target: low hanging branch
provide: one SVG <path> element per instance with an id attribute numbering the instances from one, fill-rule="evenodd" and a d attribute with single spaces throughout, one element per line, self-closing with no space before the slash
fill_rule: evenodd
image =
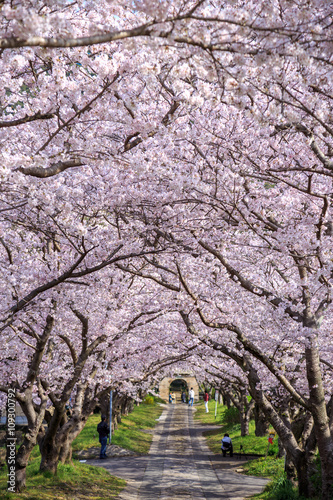
<path id="1" fill-rule="evenodd" d="M 17 170 L 26 175 L 41 178 L 45 178 L 49 177 L 54 176 L 70 168 L 82 166 L 85 164 L 79 159 L 73 159 L 75 160 L 61 161 L 53 164 L 49 167 L 45 168 L 36 166 L 30 167 L 21 167 Z"/>
<path id="2" fill-rule="evenodd" d="M 68 38 L 54 37 L 51 38 L 38 36 L 33 36 L 24 38 L 16 37 L 0 38 L 0 49 L 10 49 L 20 47 L 31 47 L 35 46 L 44 47 L 65 47 L 72 47 L 87 46 L 111 42 L 133 37 L 148 36 L 146 37 L 153 36 L 152 26 L 159 24 L 161 22 L 157 20 L 153 20 L 140 26 L 131 29 L 115 31 L 83 37 L 74 38 L 72 37 Z M 169 18 L 164 21 L 164 23 L 187 19 L 193 17 L 195 12 L 204 2 L 204 0 L 198 0 L 187 12 Z M 158 36 L 165 38 L 168 33 L 162 31 Z"/>
<path id="3" fill-rule="evenodd" d="M 24 38 L 16 37 L 4 38 L 0 39 L 0 49 L 7 49 L 19 47 L 31 47 L 36 46 L 45 47 L 60 48 L 86 46 L 105 43 L 138 36 L 151 36 L 151 31 L 150 26 L 156 23 L 152 21 L 143 25 L 133 29 L 116 31 L 110 32 L 103 34 L 74 38 L 65 38 L 57 37 L 51 38 L 35 36 Z"/>
<path id="4" fill-rule="evenodd" d="M 50 119 L 54 117 L 54 113 L 48 113 L 42 114 L 39 110 L 36 114 L 29 116 L 30 115 L 26 115 L 23 117 L 15 120 L 7 121 L 0 121 L 0 128 L 5 128 L 12 127 L 38 120 L 43 120 Z"/>

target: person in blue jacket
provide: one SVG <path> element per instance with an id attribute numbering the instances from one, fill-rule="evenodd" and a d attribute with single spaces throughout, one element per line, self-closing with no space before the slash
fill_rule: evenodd
<path id="1" fill-rule="evenodd" d="M 101 417 L 101 421 L 98 425 L 97 427 L 97 431 L 99 435 L 99 441 L 101 445 L 100 455 L 100 459 L 104 459 L 107 458 L 106 452 L 107 442 L 107 437 L 109 433 L 109 429 L 106 421 L 106 417 L 107 416 L 103 415 Z"/>
<path id="2" fill-rule="evenodd" d="M 222 443 L 221 447 L 224 458 L 225 457 L 227 452 L 230 452 L 230 457 L 234 456 L 233 455 L 233 447 L 231 439 L 229 436 L 230 435 L 226 433 L 222 439 Z"/>

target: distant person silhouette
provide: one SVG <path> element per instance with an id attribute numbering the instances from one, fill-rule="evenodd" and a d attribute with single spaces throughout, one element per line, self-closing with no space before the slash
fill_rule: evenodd
<path id="1" fill-rule="evenodd" d="M 189 406 L 193 406 L 194 398 L 194 391 L 192 387 L 189 392 Z"/>
<path id="2" fill-rule="evenodd" d="M 209 412 L 208 405 L 209 396 L 207 391 L 205 391 L 204 398 L 205 407 L 206 409 L 206 413 L 208 413 Z"/>

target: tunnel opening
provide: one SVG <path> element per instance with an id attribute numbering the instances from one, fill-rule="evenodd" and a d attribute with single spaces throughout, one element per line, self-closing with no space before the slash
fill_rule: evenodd
<path id="1" fill-rule="evenodd" d="M 181 379 L 176 379 L 171 382 L 171 383 L 169 387 L 169 392 L 172 396 L 173 400 L 174 403 L 178 403 L 182 401 L 182 394 L 185 393 L 186 402 L 188 399 L 188 385 L 185 380 Z"/>

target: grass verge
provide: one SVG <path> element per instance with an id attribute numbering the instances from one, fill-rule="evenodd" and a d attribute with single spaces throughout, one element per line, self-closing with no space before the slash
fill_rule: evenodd
<path id="1" fill-rule="evenodd" d="M 152 439 L 152 435 L 144 431 L 154 428 L 157 422 L 156 422 L 164 409 L 155 402 L 151 404 L 143 403 L 134 408 L 133 412 L 127 416 L 123 416 L 118 428 L 112 436 L 112 443 L 129 450 L 142 454 L 148 454 Z M 99 446 L 97 430 L 97 425 L 100 421 L 100 415 L 92 415 L 89 418 L 85 427 L 77 438 L 73 441 L 73 452 L 85 449 L 92 447 Z"/>
<path id="2" fill-rule="evenodd" d="M 209 401 L 209 413 L 205 413 L 205 409 L 203 403 L 201 402 L 196 405 L 197 411 L 195 414 L 195 418 L 208 425 L 216 425 L 221 426 L 214 430 L 208 431 L 204 433 L 209 447 L 213 453 L 221 453 L 221 440 L 225 432 L 228 433 L 233 443 L 234 453 L 240 452 L 241 447 L 242 445 L 242 452 L 250 454 L 250 453 L 266 455 L 267 449 L 269 456 L 266 458 L 273 457 L 278 452 L 277 439 L 268 449 L 268 441 L 267 436 L 261 437 L 255 436 L 255 423 L 251 420 L 249 424 L 249 435 L 242 437 L 241 435 L 240 424 L 230 423 L 225 422 L 225 414 L 228 408 L 219 404 L 217 406 L 217 416 L 215 420 L 215 401 Z"/>
<path id="3" fill-rule="evenodd" d="M 205 413 L 204 403 L 200 402 L 196 404 L 197 410 L 195 417 L 205 424 L 210 425 L 215 424 L 219 426 L 215 429 L 204 433 L 208 445 L 212 452 L 217 453 L 221 453 L 220 449 L 222 437 L 226 431 L 232 439 L 235 452 L 239 452 L 241 444 L 245 453 L 253 453 L 265 455 L 268 450 L 267 457 L 251 460 L 242 466 L 244 474 L 254 476 L 266 477 L 271 479 L 262 493 L 252 496 L 250 500 L 308 500 L 298 495 L 297 488 L 287 479 L 284 470 L 284 458 L 277 458 L 278 447 L 276 438 L 273 445 L 268 446 L 268 442 L 267 437 L 255 437 L 255 425 L 253 421 L 250 422 L 249 431 L 249 436 L 241 437 L 240 429 L 240 425 L 236 423 L 228 423 L 227 407 L 217 404 L 217 414 L 215 419 L 215 401 L 209 401 L 209 413 Z M 320 490 L 320 462 L 318 458 L 317 465 L 317 474 L 312 478 L 316 491 Z M 320 495 L 311 498 L 311 500 L 319 500 Z M 235 412 L 229 412 L 229 417 Z"/>
<path id="4" fill-rule="evenodd" d="M 195 414 L 195 418 L 208 425 L 215 425 L 220 426 L 213 430 L 210 430 L 204 433 L 208 446 L 213 453 L 221 454 L 221 440 L 225 432 L 228 433 L 232 440 L 235 453 L 239 452 L 241 446 L 244 453 L 252 453 L 265 455 L 268 450 L 267 457 L 251 460 L 242 466 L 246 475 L 265 477 L 273 479 L 266 487 L 262 493 L 250 498 L 254 500 L 272 500 L 278 498 L 282 498 L 290 500 L 298 498 L 295 489 L 288 489 L 290 485 L 284 485 L 284 458 L 275 458 L 278 451 L 277 440 L 273 444 L 268 447 L 268 441 L 267 437 L 259 437 L 255 436 L 255 423 L 250 420 L 249 429 L 249 435 L 242 438 L 239 424 L 225 422 L 227 407 L 217 404 L 217 414 L 215 419 L 215 401 L 209 401 L 209 413 L 205 413 L 205 408 L 203 402 L 196 403 L 197 412 Z M 283 497 L 275 496 L 281 494 L 284 487 L 288 496 Z"/>
<path id="5" fill-rule="evenodd" d="M 122 479 L 111 476 L 104 468 L 91 466 L 74 459 L 72 465 L 64 464 L 59 464 L 57 476 L 53 477 L 51 473 L 39 473 L 40 457 L 39 448 L 35 447 L 31 455 L 27 471 L 27 487 L 22 493 L 18 494 L 7 493 L 7 467 L 0 469 L 0 498 L 15 500 L 67 500 L 101 500 L 115 498 L 125 486 L 126 482 Z M 136 407 L 130 415 L 123 417 L 122 421 L 112 437 L 112 443 L 139 453 L 148 453 L 153 436 L 145 431 L 154 427 L 163 410 L 156 400 L 151 404 L 143 403 Z M 92 447 L 99 446 L 98 437 L 96 428 L 100 419 L 100 415 L 91 415 L 88 420 L 86 426 L 73 443 L 73 453 L 75 457 L 75 451 Z"/>
<path id="6" fill-rule="evenodd" d="M 59 464 L 57 476 L 53 476 L 48 472 L 43 473 L 39 472 L 40 456 L 34 456 L 31 459 L 27 469 L 27 488 L 20 494 L 7 493 L 7 478 L 6 474 L 7 470 L 1 471 L 0 478 L 0 499 L 22 500 L 56 500 L 84 500 L 82 499 L 96 500 L 111 499 L 116 497 L 125 486 L 126 482 L 122 479 L 111 476 L 105 469 L 84 464 L 74 460 L 72 465 L 67 465 Z"/>

